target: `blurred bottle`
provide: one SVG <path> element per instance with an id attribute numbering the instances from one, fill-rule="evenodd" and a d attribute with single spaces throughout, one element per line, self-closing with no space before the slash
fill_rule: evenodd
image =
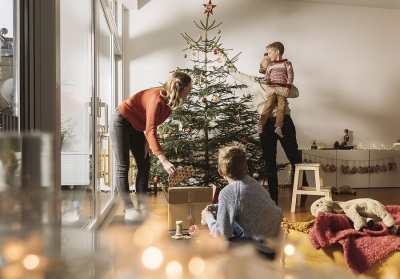
<path id="1" fill-rule="evenodd" d="M 349 138 L 348 129 L 345 129 L 344 132 L 343 140 L 347 143 L 349 142 Z"/>

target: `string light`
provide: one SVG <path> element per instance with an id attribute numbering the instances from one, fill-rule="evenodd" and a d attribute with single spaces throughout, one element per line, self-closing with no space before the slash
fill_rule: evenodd
<path id="1" fill-rule="evenodd" d="M 293 256 L 295 252 L 295 247 L 293 245 L 289 244 L 288 244 L 284 247 L 284 251 L 285 255 L 289 256 Z"/>
<path id="2" fill-rule="evenodd" d="M 154 269 L 159 268 L 163 261 L 163 254 L 161 250 L 155 247 L 150 247 L 146 249 L 145 249 L 142 255 L 142 262 L 145 267 L 149 269 Z"/>
<path id="3" fill-rule="evenodd" d="M 40 260 L 38 256 L 36 255 L 31 255 L 33 254 L 29 255 L 28 255 L 24 258 L 23 263 L 24 267 L 29 270 L 33 270 L 37 268 L 39 266 Z"/>
<path id="4" fill-rule="evenodd" d="M 181 264 L 180 263 L 176 261 L 173 261 L 169 263 L 168 264 L 166 267 L 166 273 L 169 278 L 180 278 L 182 274 L 183 269 Z"/>

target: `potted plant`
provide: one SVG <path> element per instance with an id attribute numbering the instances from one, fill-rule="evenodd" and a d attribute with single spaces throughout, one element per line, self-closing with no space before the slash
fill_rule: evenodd
<path id="1" fill-rule="evenodd" d="M 61 146 L 65 138 L 66 139 L 71 139 L 75 138 L 75 135 L 72 127 L 71 124 L 72 117 L 67 118 L 61 117 Z"/>

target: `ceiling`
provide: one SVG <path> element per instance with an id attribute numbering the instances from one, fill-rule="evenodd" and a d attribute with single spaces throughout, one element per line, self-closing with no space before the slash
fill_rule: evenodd
<path id="1" fill-rule="evenodd" d="M 365 7 L 383 8 L 392 9 L 400 9 L 400 0 L 287 0 L 289 1 L 306 2 L 323 3 L 328 4 L 345 5 Z M 120 0 L 118 1 L 124 4 L 127 9 L 132 10 L 138 10 L 151 0 Z"/>
<path id="2" fill-rule="evenodd" d="M 291 1 L 306 2 L 323 3 L 327 4 L 348 5 L 353 6 L 368 7 L 380 8 L 395 9 L 400 9 L 400 0 L 288 0 Z"/>
<path id="3" fill-rule="evenodd" d="M 122 3 L 128 10 L 138 10 L 139 7 L 138 2 L 140 0 L 119 0 L 118 2 Z"/>

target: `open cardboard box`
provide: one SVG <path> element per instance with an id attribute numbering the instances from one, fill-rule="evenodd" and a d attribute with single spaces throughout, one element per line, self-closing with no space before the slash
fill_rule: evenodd
<path id="1" fill-rule="evenodd" d="M 189 187 L 174 187 L 166 189 L 162 188 L 168 202 L 168 230 L 176 230 L 176 221 L 180 220 L 184 222 L 182 224 L 182 229 L 188 229 L 190 225 L 194 225 L 201 226 L 201 211 L 208 205 L 212 203 L 214 190 L 213 191 L 213 187 L 199 186 L 193 186 Z"/>

